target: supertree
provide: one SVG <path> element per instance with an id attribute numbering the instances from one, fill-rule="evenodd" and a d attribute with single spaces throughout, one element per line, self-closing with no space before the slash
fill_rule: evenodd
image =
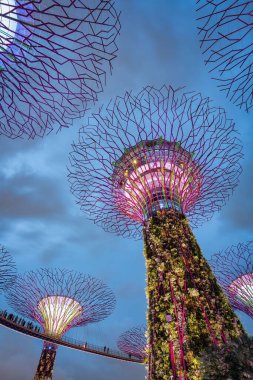
<path id="1" fill-rule="evenodd" d="M 253 0 L 196 0 L 198 16 L 198 31 L 200 38 L 201 48 L 205 58 L 205 62 L 217 82 L 220 89 L 226 93 L 227 97 L 237 105 L 248 111 L 253 107 L 253 58 Z"/>
<path id="2" fill-rule="evenodd" d="M 111 70 L 113 60 L 117 50 L 115 41 L 120 29 L 119 14 L 115 9 L 113 0 L 2 0 L 0 6 L 0 134 L 13 138 L 24 136 L 31 138 L 49 133 L 53 128 L 59 128 L 71 125 L 74 118 L 82 116 L 90 105 L 97 100 L 97 94 L 102 91 L 105 81 L 107 71 Z"/>
<path id="3" fill-rule="evenodd" d="M 146 87 L 136 96 L 128 92 L 123 96 L 111 101 L 107 107 L 89 119 L 88 125 L 79 130 L 79 143 L 74 144 L 70 159 L 72 166 L 69 175 L 72 191 L 76 196 L 81 207 L 92 219 L 106 230 L 125 236 L 141 237 L 141 228 L 144 234 L 144 251 L 147 269 L 148 325 L 148 347 L 149 379 L 159 380 L 169 376 L 182 379 L 198 379 L 199 367 L 198 355 L 204 347 L 211 344 L 221 344 L 230 337 L 241 333 L 241 326 L 226 300 L 198 246 L 188 223 L 187 216 L 194 226 L 211 216 L 213 212 L 220 209 L 237 184 L 240 171 L 241 146 L 236 136 L 233 122 L 227 119 L 224 109 L 213 107 L 209 99 L 193 92 L 186 93 L 165 86 L 160 89 Z"/>
<path id="4" fill-rule="evenodd" d="M 16 266 L 12 258 L 8 252 L 5 248 L 5 247 L 0 244 L 0 293 L 5 292 L 9 287 L 13 285 L 16 279 Z"/>
<path id="5" fill-rule="evenodd" d="M 72 189 L 81 207 L 92 219 L 106 230 L 125 236 L 140 237 L 142 228 L 144 235 L 144 252 L 147 267 L 148 327 L 148 349 L 149 379 L 161 380 L 168 376 L 183 379 L 198 379 L 199 367 L 198 355 L 203 348 L 211 344 L 219 345 L 230 337 L 241 333 L 242 328 L 216 281 L 209 266 L 203 256 L 188 223 L 188 217 L 194 226 L 208 218 L 223 205 L 237 184 L 240 171 L 241 146 L 236 136 L 233 122 L 227 119 L 224 109 L 213 107 L 210 100 L 193 91 L 188 93 L 165 86 L 160 89 L 146 87 L 136 96 L 128 92 L 123 96 L 111 101 L 107 107 L 91 117 L 87 125 L 80 130 L 78 143 L 74 144 L 70 159 L 72 167 L 69 174 Z"/>
<path id="6" fill-rule="evenodd" d="M 253 318 L 253 240 L 246 243 L 240 243 L 236 246 L 231 246 L 224 251 L 213 255 L 210 261 L 212 267 L 221 286 L 228 298 L 233 308 L 244 312 Z"/>
<path id="7" fill-rule="evenodd" d="M 118 348 L 123 352 L 129 355 L 130 356 L 132 355 L 140 358 L 144 360 L 146 357 L 146 352 L 145 352 L 147 344 L 147 340 L 145 336 L 146 330 L 146 326 L 142 325 L 139 326 L 135 327 L 134 327 L 126 331 L 119 336 L 117 344 Z"/>
<path id="8" fill-rule="evenodd" d="M 16 283 L 7 293 L 7 299 L 12 307 L 19 313 L 25 317 L 32 319 L 40 324 L 44 333 L 49 336 L 56 338 L 60 338 L 72 327 L 84 325 L 101 321 L 111 313 L 115 305 L 115 298 L 111 290 L 99 280 L 87 275 L 68 270 L 56 269 L 42 269 L 35 271 L 31 271 L 23 275 L 18 276 Z M 36 374 L 34 379 L 38 380 L 45 379 L 50 380 L 52 378 L 54 363 L 56 355 L 57 345 L 45 341 Z"/>

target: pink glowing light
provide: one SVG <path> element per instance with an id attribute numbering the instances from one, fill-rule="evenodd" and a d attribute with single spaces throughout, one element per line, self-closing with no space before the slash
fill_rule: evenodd
<path id="1" fill-rule="evenodd" d="M 78 143 L 74 144 L 70 159 L 71 165 L 69 176 L 72 191 L 83 211 L 92 219 L 106 230 L 125 236 L 142 237 L 142 225 L 155 211 L 173 208 L 185 215 L 193 226 L 198 226 L 223 206 L 237 184 L 240 172 L 241 145 L 237 137 L 233 121 L 228 119 L 224 110 L 219 107 L 214 107 L 209 98 L 204 98 L 198 93 L 192 92 L 184 93 L 181 89 L 175 90 L 169 86 L 164 86 L 160 89 L 148 86 L 135 95 L 127 91 L 122 97 L 118 96 L 89 119 L 87 125 L 80 130 Z"/>
<path id="2" fill-rule="evenodd" d="M 146 327 L 143 325 L 129 329 L 122 334 L 120 336 L 117 343 L 119 349 L 129 355 L 132 355 L 140 358 L 145 359 L 146 355 L 146 352 L 147 340 L 145 336 L 146 331 Z"/>
<path id="3" fill-rule="evenodd" d="M 248 306 L 252 308 L 253 308 L 253 273 L 249 273 L 242 276 L 233 281 L 229 287 L 228 288 L 228 292 L 229 290 L 230 297 L 235 297 L 237 298 Z"/>
<path id="4" fill-rule="evenodd" d="M 176 144 L 161 140 L 146 141 L 142 141 L 136 146 L 130 149 L 115 163 L 115 167 L 112 178 L 114 190 L 113 195 L 118 208 L 130 218 L 143 223 L 153 212 L 170 207 L 177 208 L 184 214 L 191 209 L 199 198 L 201 191 L 201 180 L 200 171 L 192 159 L 192 155 L 180 147 L 180 143 Z"/>
<path id="5" fill-rule="evenodd" d="M 246 243 L 240 243 L 236 246 L 231 246 L 223 252 L 220 252 L 212 256 L 210 263 L 221 286 L 228 298 L 233 308 L 240 310 L 244 312 L 253 318 L 253 242 L 250 241 Z"/>

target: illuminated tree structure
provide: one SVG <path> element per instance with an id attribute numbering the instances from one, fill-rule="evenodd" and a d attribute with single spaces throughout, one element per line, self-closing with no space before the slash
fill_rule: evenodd
<path id="1" fill-rule="evenodd" d="M 236 246 L 232 246 L 224 251 L 213 255 L 210 262 L 212 267 L 221 286 L 228 298 L 233 308 L 240 310 L 244 312 L 253 318 L 253 242 L 251 241 L 246 243 L 240 243 Z"/>
<path id="2" fill-rule="evenodd" d="M 6 249 L 1 244 L 0 246 L 0 293 L 4 292 L 11 286 L 12 286 L 16 279 L 16 266 L 12 258 Z"/>
<path id="3" fill-rule="evenodd" d="M 41 326 L 45 334 L 59 339 L 72 327 L 84 325 L 100 321 L 107 317 L 112 311 L 115 305 L 115 298 L 111 290 L 100 281 L 87 275 L 72 271 L 56 269 L 52 270 L 46 269 L 40 269 L 40 270 L 28 272 L 27 274 L 18 277 L 15 286 L 10 289 L 7 295 L 7 298 L 11 306 L 19 313 L 26 317 L 38 322 Z M 57 347 L 57 345 L 45 341 L 36 374 L 34 380 L 48 380 L 52 379 L 53 370 Z"/>
<path id="4" fill-rule="evenodd" d="M 53 128 L 59 128 L 71 125 L 74 118 L 82 116 L 91 103 L 97 100 L 97 94 L 102 91 L 106 78 L 106 74 L 111 68 L 117 49 L 115 41 L 120 29 L 119 15 L 115 9 L 112 0 L 2 0 L 0 6 L 0 134 L 13 138 L 24 136 L 31 138 L 49 133 Z"/>
<path id="5" fill-rule="evenodd" d="M 201 48 L 205 58 L 205 62 L 214 76 L 220 89 L 226 93 L 227 97 L 237 105 L 248 111 L 253 108 L 253 60 L 252 56 L 253 40 L 253 0 L 197 0 L 198 24 Z"/>
<path id="6" fill-rule="evenodd" d="M 144 360 L 147 356 L 145 351 L 146 349 L 147 344 L 147 340 L 145 336 L 146 331 L 146 327 L 142 325 L 141 326 L 133 327 L 132 329 L 128 330 L 121 334 L 118 340 L 117 344 L 119 349 L 130 356 L 135 356 L 140 358 Z"/>
<path id="7" fill-rule="evenodd" d="M 87 126 L 80 130 L 78 143 L 74 145 L 70 160 L 72 167 L 69 177 L 73 191 L 82 209 L 106 230 L 126 236 L 140 237 L 142 228 L 144 235 L 144 250 L 147 268 L 148 325 L 149 379 L 160 380 L 171 376 L 175 379 L 198 379 L 199 364 L 198 357 L 203 348 L 211 344 L 219 345 L 231 336 L 240 334 L 240 326 L 201 252 L 188 223 L 187 216 L 194 226 L 208 218 L 223 205 L 237 184 L 240 171 L 241 146 L 236 136 L 233 122 L 227 119 L 224 109 L 213 107 L 209 99 L 193 92 L 187 93 L 164 86 L 160 89 L 146 87 L 136 96 L 128 92 L 123 96 L 111 101 L 107 107 L 91 117 Z"/>

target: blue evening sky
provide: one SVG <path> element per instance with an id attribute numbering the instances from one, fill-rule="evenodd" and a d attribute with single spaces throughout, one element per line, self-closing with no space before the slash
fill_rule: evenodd
<path id="1" fill-rule="evenodd" d="M 0 139 L 0 241 L 12 254 L 20 272 L 41 267 L 64 267 L 88 273 L 106 282 L 115 292 L 118 303 L 113 314 L 102 323 L 84 328 L 73 329 L 71 335 L 79 339 L 115 348 L 117 338 L 121 332 L 145 321 L 146 302 L 145 295 L 145 271 L 142 242 L 124 239 L 105 232 L 82 214 L 69 190 L 67 175 L 68 154 L 80 128 L 86 120 L 78 120 L 72 128 L 34 141 Z M 106 88 L 94 110 L 113 96 L 132 89 L 137 92 L 144 86 L 150 84 L 158 87 L 169 83 L 176 87 L 186 86 L 188 90 L 196 90 L 213 99 L 215 105 L 225 107 L 229 117 L 234 119 L 244 145 L 243 173 L 240 184 L 227 204 L 212 220 L 194 231 L 206 258 L 230 245 L 252 239 L 253 215 L 253 173 L 252 169 L 253 155 L 252 145 L 253 139 L 252 116 L 237 108 L 220 93 L 205 66 L 199 47 L 196 25 L 195 4 L 194 0 L 115 0 L 116 8 L 122 12 L 121 17 L 122 30 L 118 40 L 118 56 L 114 61 L 112 76 L 108 75 Z M 57 354 L 54 380 L 84 379 L 89 380 L 140 380 L 145 378 L 145 368 L 140 365 L 120 362 L 83 353 L 60 347 Z M 32 380 L 40 355 L 42 342 L 0 327 L 0 378 L 6 380 Z M 240 312 L 241 320 L 249 333 L 253 334 L 253 325 L 251 319 Z M 6 307 L 5 300 L 1 297 L 1 307 Z"/>

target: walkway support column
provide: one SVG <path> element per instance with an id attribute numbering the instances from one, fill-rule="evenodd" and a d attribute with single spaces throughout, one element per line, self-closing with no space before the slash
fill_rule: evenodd
<path id="1" fill-rule="evenodd" d="M 43 347 L 36 373 L 34 379 L 35 380 L 52 380 L 53 374 L 54 364 L 56 356 L 56 353 L 58 346 L 52 343 L 46 342 L 45 340 Z"/>

